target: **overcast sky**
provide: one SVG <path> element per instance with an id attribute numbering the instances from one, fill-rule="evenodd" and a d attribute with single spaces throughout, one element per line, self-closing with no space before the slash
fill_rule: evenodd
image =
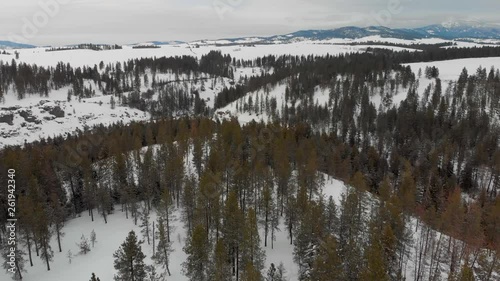
<path id="1" fill-rule="evenodd" d="M 0 0 L 0 40 L 9 40 L 39 45 L 69 44 L 86 42 L 123 44 L 150 41 L 169 41 L 173 40 L 190 41 L 200 39 L 213 39 L 254 35 L 257 36 L 283 34 L 303 29 L 326 29 L 349 25 L 365 26 L 372 25 L 383 25 L 391 27 L 417 27 L 429 24 L 440 23 L 449 19 L 482 21 L 494 24 L 500 23 L 500 0 L 476 0 L 472 1 L 454 0 L 15 0 Z"/>

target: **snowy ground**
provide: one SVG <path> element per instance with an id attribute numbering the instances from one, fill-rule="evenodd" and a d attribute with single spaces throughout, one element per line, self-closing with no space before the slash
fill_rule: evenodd
<path id="1" fill-rule="evenodd" d="M 429 62 L 415 63 L 405 64 L 410 66 L 413 72 L 417 73 L 420 68 L 424 74 L 427 66 L 431 67 L 434 66 L 438 68 L 440 73 L 439 78 L 444 81 L 452 80 L 457 81 L 463 69 L 466 68 L 469 74 L 469 75 L 474 74 L 479 67 L 486 68 L 489 73 L 490 68 L 493 67 L 496 69 L 500 69 L 500 57 L 489 57 L 485 58 L 475 58 L 459 59 L 443 61 Z"/>
<path id="2" fill-rule="evenodd" d="M 128 123 L 135 121 L 147 120 L 150 118 L 148 114 L 139 110 L 126 107 L 119 106 L 118 100 L 116 107 L 112 110 L 110 102 L 110 96 L 106 96 L 98 95 L 95 97 L 79 101 L 74 98 L 71 101 L 67 102 L 67 93 L 69 88 L 66 87 L 50 93 L 49 97 L 41 97 L 36 95 L 28 96 L 24 99 L 18 101 L 14 93 L 5 95 L 5 102 L 0 104 L 0 116 L 4 115 L 12 115 L 13 119 L 12 124 L 4 123 L 0 123 L 0 148 L 10 145 L 19 145 L 24 143 L 36 141 L 42 138 L 52 137 L 67 133 L 71 133 L 78 129 L 83 130 L 86 126 L 90 127 L 101 124 L 108 125 L 119 122 Z M 50 108 L 60 108 L 64 113 L 64 117 L 56 117 L 50 113 Z M 35 119 L 31 121 L 20 115 L 26 112 Z"/>
<path id="3" fill-rule="evenodd" d="M 237 46 L 218 46 L 210 44 L 202 45 L 193 44 L 163 45 L 159 48 L 141 49 L 134 49 L 130 46 L 123 46 L 123 49 L 102 51 L 84 50 L 73 50 L 46 52 L 46 48 L 24 49 L 16 50 L 20 53 L 19 62 L 24 62 L 41 66 L 56 66 L 59 61 L 70 63 L 73 67 L 90 66 L 98 65 L 102 60 L 105 64 L 126 61 L 130 59 L 150 57 L 175 56 L 189 55 L 201 58 L 201 56 L 208 53 L 213 50 L 219 50 L 224 54 L 229 54 L 233 57 L 246 60 L 271 55 L 324 55 L 328 54 L 333 55 L 345 53 L 359 52 L 363 52 L 369 47 L 377 47 L 395 50 L 405 50 L 406 48 L 383 46 L 364 45 L 354 46 L 326 44 L 318 44 L 311 41 L 302 42 L 287 44 L 281 44 L 259 45 L 251 46 L 247 45 Z M 0 57 L 0 61 L 10 62 L 15 56 L 13 50 L 11 55 L 4 55 Z"/>
<path id="4" fill-rule="evenodd" d="M 115 273 L 113 262 L 113 254 L 125 240 L 128 233 L 133 229 L 140 238 L 140 228 L 134 224 L 132 218 L 127 219 L 118 204 L 114 214 L 109 216 L 107 225 L 94 211 L 95 217 L 94 223 L 85 211 L 80 217 L 69 220 L 63 229 L 65 235 L 62 239 L 62 252 L 58 253 L 57 240 L 53 239 L 51 245 L 55 253 L 53 262 L 51 264 L 51 271 L 47 271 L 44 261 L 34 254 L 34 266 L 30 267 L 28 262 L 23 280 L 28 281 L 50 281 L 59 280 L 88 281 L 93 271 L 102 280 L 112 280 Z M 268 242 L 268 248 L 264 248 L 262 229 L 260 228 L 262 245 L 266 252 L 266 261 L 265 272 L 269 267 L 271 263 L 277 264 L 284 263 L 289 281 L 297 281 L 298 271 L 297 265 L 293 261 L 293 247 L 289 242 L 285 228 L 282 223 L 281 230 L 277 235 L 273 250 Z M 175 220 L 173 224 L 174 230 L 171 237 L 174 251 L 171 255 L 171 264 L 170 268 L 172 275 L 166 280 L 183 281 L 189 280 L 182 273 L 182 263 L 187 259 L 183 249 L 186 232 L 180 220 L 180 213 L 178 209 L 174 213 Z M 339 204 L 341 196 L 347 189 L 342 182 L 332 179 L 328 179 L 325 175 L 326 182 L 323 191 L 325 198 L 332 196 Z M 78 255 L 79 250 L 77 244 L 83 234 L 89 239 L 92 230 L 94 230 L 98 241 L 87 255 Z M 145 264 L 151 264 L 152 246 L 145 242 L 141 247 L 146 256 Z M 4 271 L 0 271 L 0 280 L 9 280 L 9 276 Z M 70 264 L 67 255 L 70 250 L 74 256 Z M 151 221 L 156 220 L 156 216 L 154 212 L 151 217 Z"/>

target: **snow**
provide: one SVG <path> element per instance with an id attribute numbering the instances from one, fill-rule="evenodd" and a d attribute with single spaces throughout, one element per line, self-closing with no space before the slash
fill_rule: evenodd
<path id="1" fill-rule="evenodd" d="M 390 38 L 382 37 L 379 35 L 371 35 L 373 36 L 368 36 L 360 38 L 353 39 L 333 38 L 325 41 L 330 43 L 341 44 L 358 43 L 375 42 L 388 43 L 405 45 L 418 44 L 438 44 L 442 43 L 453 42 L 453 41 L 437 38 L 429 38 L 409 40 L 409 39 Z"/>
<path id="2" fill-rule="evenodd" d="M 106 96 L 98 95 L 95 97 L 87 99 L 82 99 L 80 103 L 75 97 L 69 102 L 67 100 L 67 93 L 69 86 L 50 93 L 49 97 L 43 97 L 32 95 L 27 95 L 27 97 L 18 101 L 13 93 L 5 95 L 5 102 L 0 104 L 0 108 L 19 107 L 18 109 L 12 110 L 2 110 L 3 114 L 14 114 L 14 119 L 12 125 L 5 123 L 0 123 L 0 148 L 10 145 L 21 145 L 25 142 L 33 142 L 43 138 L 58 136 L 62 134 L 75 132 L 77 129 L 82 130 L 86 127 L 92 127 L 100 124 L 109 125 L 120 122 L 127 123 L 135 121 L 144 121 L 150 118 L 149 114 L 136 109 L 119 106 L 116 98 L 116 109 L 112 109 L 110 103 L 110 96 Z M 64 117 L 56 118 L 45 110 L 46 107 L 55 107 L 58 106 L 66 113 Z M 30 111 L 32 115 L 41 123 L 39 124 L 27 122 L 20 114 L 20 111 Z"/>
<path id="3" fill-rule="evenodd" d="M 435 86 L 435 79 L 427 79 L 425 76 L 425 71 L 426 67 L 431 67 L 436 66 L 439 70 L 439 76 L 443 88 L 443 92 L 447 92 L 446 91 L 450 82 L 455 83 L 458 79 L 464 67 L 467 69 L 469 75 L 474 75 L 479 67 L 486 68 L 488 73 L 491 68 L 500 69 L 500 57 L 488 57 L 484 58 L 473 58 L 439 61 L 403 64 L 409 66 L 410 66 L 416 77 L 419 81 L 419 86 L 417 92 L 421 98 L 425 89 L 430 85 Z M 399 105 L 402 101 L 406 99 L 408 88 L 401 88 L 393 95 L 393 105 Z M 376 106 L 377 109 L 382 101 L 380 95 L 376 95 L 370 99 Z M 419 68 L 422 70 L 422 77 L 418 77 Z"/>
<path id="4" fill-rule="evenodd" d="M 139 237 L 142 237 L 139 227 L 134 225 L 132 218 L 126 219 L 125 213 L 120 211 L 120 206 L 115 206 L 115 214 L 108 217 L 108 222 L 106 225 L 101 217 L 96 217 L 93 223 L 89 216 L 84 212 L 83 216 L 68 221 L 63 229 L 65 235 L 62 239 L 62 252 L 58 253 L 57 242 L 54 238 L 51 244 L 54 254 L 54 259 L 51 265 L 51 271 L 47 271 L 45 262 L 38 257 L 33 252 L 33 258 L 34 266 L 30 268 L 28 260 L 26 265 L 27 271 L 24 275 L 22 280 L 29 281 L 68 280 L 79 281 L 88 281 L 93 272 L 102 280 L 112 280 L 115 273 L 113 264 L 114 260 L 112 255 L 121 245 L 130 231 L 134 230 Z M 183 281 L 188 279 L 181 272 L 181 264 L 186 259 L 186 255 L 182 250 L 185 233 L 179 220 L 175 220 L 173 224 L 175 230 L 172 237 L 174 251 L 171 255 L 171 265 L 170 269 L 172 274 L 171 280 Z M 97 242 L 87 255 L 78 255 L 79 247 L 75 244 L 79 242 L 82 235 L 89 239 L 91 230 L 94 230 L 97 237 Z M 152 247 L 145 242 L 141 247 L 146 256 L 145 263 L 152 264 L 151 258 L 152 254 Z M 9 277 L 3 271 L 0 274 L 0 280 L 9 280 Z M 69 249 L 74 256 L 70 264 L 67 255 Z M 155 213 L 150 218 L 156 220 Z M 179 217 L 179 213 L 175 213 L 174 216 Z"/>
<path id="5" fill-rule="evenodd" d="M 323 174 L 325 182 L 325 186 L 323 188 L 323 196 L 326 200 L 327 199 L 331 197 L 333 198 L 337 206 L 340 205 L 340 201 L 343 195 L 347 193 L 350 187 L 348 186 L 343 182 L 327 175 Z"/>
<path id="6" fill-rule="evenodd" d="M 58 252 L 57 242 L 55 236 L 50 243 L 54 252 L 54 260 L 50 263 L 52 271 L 47 271 L 45 262 L 33 253 L 34 266 L 30 268 L 28 260 L 26 267 L 27 271 L 24 275 L 23 281 L 48 281 L 59 280 L 88 281 L 93 272 L 102 280 L 112 280 L 115 273 L 113 262 L 113 254 L 121 245 L 130 231 L 134 230 L 140 239 L 145 240 L 140 233 L 140 227 L 134 225 L 132 217 L 126 220 L 125 212 L 121 212 L 121 207 L 116 204 L 114 214 L 109 216 L 107 225 L 95 210 L 93 223 L 86 212 L 83 212 L 81 217 L 70 219 L 63 228 L 64 236 L 62 240 L 62 253 Z M 259 228 L 262 246 L 266 253 L 266 260 L 263 275 L 272 264 L 279 265 L 282 261 L 287 271 L 288 281 L 298 281 L 298 268 L 293 259 L 293 245 L 290 245 L 283 218 L 280 227 L 281 231 L 276 233 L 277 238 L 272 250 L 270 240 L 268 240 L 268 247 L 264 248 L 263 229 Z M 188 280 L 182 273 L 182 264 L 187 257 L 183 250 L 184 242 L 187 236 L 183 225 L 180 219 L 180 210 L 176 209 L 173 215 L 174 219 L 172 223 L 173 229 L 171 236 L 174 250 L 171 255 L 170 269 L 172 274 L 167 280 L 183 281 Z M 344 183 L 324 175 L 325 181 L 323 192 L 326 199 L 332 195 L 336 203 L 340 204 L 340 198 L 347 188 Z M 96 232 L 97 242 L 87 255 L 78 255 L 78 243 L 82 235 L 89 238 L 92 230 Z M 144 242 L 142 249 L 146 256 L 145 263 L 151 265 L 152 246 Z M 6 272 L 0 271 L 0 280 L 10 280 Z M 70 249 L 74 256 L 70 264 L 67 255 Z M 152 211 L 151 216 L 151 222 L 156 220 L 156 212 Z"/>
<path id="7" fill-rule="evenodd" d="M 102 61 L 106 64 L 126 61 L 131 59 L 151 57 L 174 56 L 190 55 L 199 58 L 213 50 L 219 50 L 224 54 L 229 54 L 239 59 L 243 59 L 247 60 L 270 55 L 313 55 L 322 56 L 328 54 L 332 55 L 355 52 L 364 52 L 367 47 L 371 47 L 384 48 L 394 50 L 405 50 L 406 48 L 373 45 L 355 46 L 324 44 L 316 44 L 319 42 L 309 41 L 299 42 L 287 44 L 273 44 L 255 45 L 249 46 L 247 41 L 240 43 L 246 45 L 231 45 L 221 46 L 215 45 L 216 41 L 203 44 L 190 43 L 186 43 L 175 45 L 161 45 L 160 48 L 134 49 L 130 46 L 123 46 L 123 49 L 101 51 L 85 50 L 70 50 L 46 52 L 46 48 L 22 49 L 17 50 L 20 54 L 18 62 L 23 62 L 31 64 L 36 64 L 40 66 L 56 66 L 58 62 L 70 63 L 73 67 L 92 66 L 97 65 Z M 10 55 L 1 55 L 0 61 L 9 62 L 15 58 L 14 52 Z"/>
<path id="8" fill-rule="evenodd" d="M 51 92 L 49 98 L 30 95 L 19 101 L 12 92 L 5 94 L 5 100 L 1 107 L 20 106 L 15 110 L 14 125 L 0 123 L 0 133 L 11 134 L 8 138 L 0 138 L 0 149 L 6 145 L 22 144 L 25 140 L 29 142 L 94 125 L 148 120 L 151 116 L 139 110 L 117 106 L 114 110 L 109 103 L 109 96 L 103 96 L 98 92 L 95 98 L 67 101 L 67 87 Z M 100 216 L 93 223 L 87 215 L 69 220 L 63 230 L 66 234 L 62 241 L 63 253 L 57 252 L 57 244 L 54 237 L 52 244 L 55 254 L 51 272 L 47 271 L 44 263 L 39 257 L 33 256 L 35 266 L 31 268 L 27 265 L 28 272 L 23 280 L 30 281 L 45 281 L 62 280 L 87 281 L 93 272 L 103 280 L 112 280 L 114 273 L 112 255 L 119 247 L 130 230 L 134 230 L 140 235 L 139 227 L 134 225 L 132 219 L 126 219 L 124 214 L 117 205 L 115 213 L 109 217 L 106 225 Z M 196 48 L 189 44 L 166 45 L 156 49 L 133 49 L 124 45 L 122 50 L 99 51 L 81 50 L 46 52 L 44 48 L 20 50 L 20 61 L 46 66 L 54 66 L 60 61 L 72 63 L 73 67 L 98 64 L 102 61 L 108 63 L 143 57 L 187 55 L 194 55 L 198 58 L 212 50 L 220 50 L 241 59 L 252 59 L 270 54 L 315 55 L 335 54 L 364 51 L 368 46 L 350 46 L 332 45 L 347 41 L 347 39 L 332 39 L 328 43 L 300 42 L 289 44 L 245 46 L 218 46 L 206 44 Z M 443 87 L 447 87 L 448 82 L 457 80 L 463 68 L 467 68 L 469 74 L 474 74 L 479 66 L 500 68 L 500 58 L 474 58 L 434 62 L 408 64 L 416 74 L 420 68 L 423 72 L 427 66 L 436 66 L 440 71 Z M 293 261 L 293 245 L 289 244 L 283 220 L 272 250 L 268 244 L 266 251 L 266 271 L 271 263 L 278 264 L 283 261 L 290 281 L 297 281 L 298 267 Z M 171 257 L 171 268 L 172 276 L 168 280 L 183 281 L 188 279 L 182 274 L 181 264 L 187 258 L 182 249 L 187 233 L 178 219 L 173 222 L 174 230 L 172 235 L 174 252 Z M 246 102 L 250 96 L 255 103 L 256 98 L 276 98 L 278 113 L 282 108 L 286 86 L 286 80 L 276 85 L 271 85 L 248 94 L 242 98 Z M 88 238 L 93 228 L 96 232 L 98 242 L 88 255 L 76 255 L 70 265 L 66 256 L 68 249 L 75 254 L 79 251 L 76 245 L 83 233 Z M 337 204 L 349 188 L 345 183 L 324 175 L 325 185 L 322 191 L 325 198 L 333 197 Z M 219 110 L 223 114 L 227 113 L 237 117 L 242 125 L 253 120 L 268 122 L 271 117 L 268 113 L 256 114 L 237 112 L 236 107 L 238 100 Z M 230 83 L 229 79 L 206 80 L 206 91 L 200 91 L 200 97 L 206 100 L 208 105 L 212 107 L 215 95 L 226 85 Z M 46 121 L 43 117 L 51 117 L 42 107 L 49 106 L 61 106 L 66 113 L 65 117 Z M 329 87 L 316 87 L 313 98 L 317 104 L 327 104 L 329 97 Z M 260 75 L 262 68 L 237 68 L 235 72 L 235 82 L 246 76 Z M 37 125 L 27 124 L 23 127 L 24 118 L 18 115 L 18 110 L 28 110 L 43 123 Z M 410 40 L 390 39 L 373 36 L 356 40 L 356 42 L 381 41 L 403 44 Z M 393 103 L 398 104 L 406 97 L 407 89 L 401 89 L 393 98 Z M 147 256 L 146 263 L 151 264 L 152 247 L 143 243 L 143 250 Z M 413 41 L 425 44 L 442 43 L 446 40 L 432 38 Z M 419 94 L 434 80 L 421 77 L 420 81 Z M 0 280 L 9 280 L 7 274 L 3 270 L 0 274 Z M 13 56 L 1 56 L 0 59 L 9 63 Z M 161 79 L 168 80 L 173 77 L 169 74 L 161 74 Z M 380 104 L 380 96 L 374 96 L 372 102 Z M 190 83 L 193 88 L 200 89 L 201 83 Z M 400 50 L 405 48 L 378 46 L 384 48 Z M 180 210 L 176 210 L 173 216 L 180 218 Z M 406 275 L 411 274 L 411 261 Z M 416 241 L 420 233 L 413 234 Z M 412 218 L 412 224 L 416 224 L 416 220 Z M 154 212 L 151 219 L 155 219 Z M 98 89 L 94 84 L 93 89 Z"/>
<path id="9" fill-rule="evenodd" d="M 426 67 L 430 67 L 434 66 L 438 68 L 440 73 L 439 76 L 440 79 L 445 81 L 454 80 L 458 79 L 464 67 L 467 69 L 469 74 L 474 74 L 479 67 L 486 68 L 488 72 L 492 66 L 496 69 L 500 68 L 500 57 L 487 57 L 485 58 L 472 58 L 451 60 L 430 62 L 415 63 L 405 64 L 410 66 L 416 74 L 420 68 L 424 72 Z"/>

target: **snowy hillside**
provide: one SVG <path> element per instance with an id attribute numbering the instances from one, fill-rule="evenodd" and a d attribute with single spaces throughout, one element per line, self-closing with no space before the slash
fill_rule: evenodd
<path id="1" fill-rule="evenodd" d="M 0 120 L 0 148 L 7 145 L 18 145 L 35 141 L 45 138 L 59 136 L 63 134 L 73 134 L 77 130 L 83 131 L 86 128 L 90 128 L 101 124 L 105 126 L 121 122 L 125 124 L 135 121 L 144 121 L 149 119 L 149 115 L 139 110 L 121 106 L 117 106 L 112 108 L 109 96 L 102 96 L 102 95 L 87 99 L 67 101 L 67 91 L 69 90 L 64 88 L 50 94 L 50 97 L 30 97 L 19 101 L 12 95 L 7 94 L 4 102 L 1 107 Z"/>

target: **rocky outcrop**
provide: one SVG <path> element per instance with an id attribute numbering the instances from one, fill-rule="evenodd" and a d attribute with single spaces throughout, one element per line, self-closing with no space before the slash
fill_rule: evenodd
<path id="1" fill-rule="evenodd" d="M 6 123 L 10 125 L 13 125 L 14 115 L 13 113 L 0 113 L 0 123 Z"/>
<path id="2" fill-rule="evenodd" d="M 53 115 L 57 118 L 63 118 L 65 115 L 64 109 L 63 111 L 59 106 L 57 106 L 53 108 L 49 113 Z"/>
<path id="3" fill-rule="evenodd" d="M 57 118 L 61 118 L 65 117 L 65 111 L 60 108 L 62 107 L 56 106 L 47 110 L 49 113 Z"/>
<path id="4" fill-rule="evenodd" d="M 20 110 L 19 113 L 20 116 L 24 118 L 25 121 L 31 123 L 40 124 L 43 123 L 34 116 L 32 114 L 31 110 Z"/>

